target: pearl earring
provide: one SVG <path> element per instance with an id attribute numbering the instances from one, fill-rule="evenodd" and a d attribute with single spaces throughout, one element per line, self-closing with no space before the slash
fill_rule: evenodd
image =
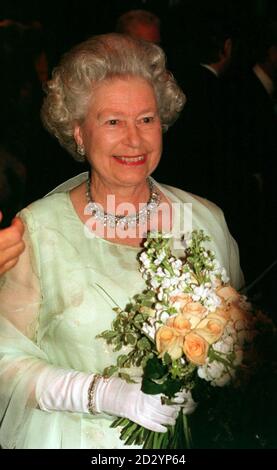
<path id="1" fill-rule="evenodd" d="M 81 144 L 77 144 L 77 153 L 82 156 L 86 155 L 85 154 L 85 149 L 83 145 Z"/>

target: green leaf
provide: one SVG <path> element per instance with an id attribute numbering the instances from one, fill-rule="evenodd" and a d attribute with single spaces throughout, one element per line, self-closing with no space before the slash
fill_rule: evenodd
<path id="1" fill-rule="evenodd" d="M 113 365 L 112 366 L 106 367 L 103 372 L 103 375 L 110 377 L 111 376 L 118 371 L 118 367 Z"/>
<path id="2" fill-rule="evenodd" d="M 149 379 L 147 379 L 143 378 L 141 390 L 145 393 L 147 394 L 154 395 L 163 393 L 164 388 L 163 387 L 164 384 L 159 384 Z"/>
<path id="3" fill-rule="evenodd" d="M 163 357 L 163 363 L 166 365 L 168 365 L 172 363 L 172 359 L 170 355 L 166 352 Z"/>
<path id="4" fill-rule="evenodd" d="M 151 348 L 151 344 L 149 340 L 145 337 L 142 337 L 137 343 L 137 345 L 138 349 L 143 350 L 150 350 Z"/>
<path id="5" fill-rule="evenodd" d="M 128 383 L 137 383 L 136 381 L 131 378 L 129 374 L 121 372 L 119 372 L 118 376 L 124 380 Z"/>
<path id="6" fill-rule="evenodd" d="M 129 332 L 126 336 L 126 343 L 131 345 L 135 345 L 137 340 L 136 336 L 130 333 Z"/>
<path id="7" fill-rule="evenodd" d="M 168 368 L 164 365 L 163 365 L 162 361 L 155 356 L 147 361 L 147 363 L 144 369 L 144 373 L 143 375 L 145 379 L 159 379 L 163 377 L 166 373 Z"/>
<path id="8" fill-rule="evenodd" d="M 156 382 L 150 379 L 143 378 L 142 385 L 142 391 L 147 394 L 163 394 L 170 398 L 174 396 L 176 392 L 177 392 L 182 388 L 183 384 L 183 382 L 179 380 L 175 380 L 170 378 L 166 378 L 163 382 L 159 383 Z"/>
<path id="9" fill-rule="evenodd" d="M 127 355 L 120 355 L 119 357 L 118 355 L 117 362 L 118 367 L 124 367 L 125 362 L 127 361 L 128 357 Z"/>
<path id="10" fill-rule="evenodd" d="M 163 392 L 166 396 L 170 398 L 174 396 L 182 387 L 183 386 L 183 382 L 182 381 L 170 378 L 169 378 L 164 382 L 163 387 Z"/>

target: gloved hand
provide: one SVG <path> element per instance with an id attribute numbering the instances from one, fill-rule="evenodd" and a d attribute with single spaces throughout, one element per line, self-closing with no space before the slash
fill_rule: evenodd
<path id="1" fill-rule="evenodd" d="M 95 389 L 95 406 L 97 412 L 104 412 L 108 414 L 127 418 L 146 428 L 156 432 L 167 432 L 166 425 L 174 425 L 180 409 L 180 405 L 166 405 L 162 404 L 161 399 L 162 395 L 152 395 L 144 394 L 141 390 L 141 382 L 133 384 L 128 383 L 121 379 L 116 377 L 112 377 L 108 380 L 101 378 L 97 383 Z"/>
<path id="2" fill-rule="evenodd" d="M 161 401 L 161 395 L 147 395 L 140 391 L 141 383 L 130 384 L 119 378 L 113 377 L 106 379 L 101 377 L 97 380 L 94 390 L 94 400 L 96 413 L 105 413 L 120 417 L 125 417 L 153 431 L 160 432 L 167 432 L 166 425 L 174 425 L 180 409 L 180 405 L 163 405 Z M 47 411 L 55 410 L 88 413 L 88 390 L 94 375 L 85 373 L 55 368 L 48 368 L 41 376 L 36 387 L 36 396 L 40 409 Z"/>

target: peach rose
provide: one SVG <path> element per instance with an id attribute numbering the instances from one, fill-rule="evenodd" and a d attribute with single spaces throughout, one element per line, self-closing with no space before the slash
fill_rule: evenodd
<path id="1" fill-rule="evenodd" d="M 239 301 L 240 297 L 241 297 L 239 293 L 232 287 L 228 285 L 227 286 L 221 287 L 216 291 L 217 295 L 229 303 L 230 302 Z"/>
<path id="2" fill-rule="evenodd" d="M 159 328 L 156 334 L 156 343 L 157 349 L 159 353 L 159 357 L 163 357 L 166 352 L 170 355 L 173 360 L 177 359 L 181 357 L 183 353 L 183 343 L 184 339 L 182 335 L 181 335 L 173 328 L 167 326 L 163 326 Z"/>
<path id="3" fill-rule="evenodd" d="M 233 302 L 229 305 L 229 309 L 228 310 L 231 320 L 235 323 L 238 321 L 246 321 L 248 320 L 249 314 L 246 310 L 242 309 L 237 303 L 233 303 Z"/>
<path id="4" fill-rule="evenodd" d="M 200 326 L 195 329 L 196 333 L 206 340 L 209 345 L 213 344 L 214 343 L 219 340 L 223 333 L 224 327 L 223 323 L 218 320 L 214 319 L 207 319 L 203 325 L 202 326 L 202 321 Z"/>
<path id="5" fill-rule="evenodd" d="M 210 344 L 212 344 L 217 341 L 222 335 L 225 327 L 229 318 L 229 313 L 227 314 L 224 308 L 217 308 L 214 312 L 210 312 L 204 319 L 199 322 L 195 331 L 202 337 Z"/>
<path id="6" fill-rule="evenodd" d="M 190 323 L 192 328 L 195 328 L 198 323 L 200 322 L 204 315 L 207 311 L 205 307 L 199 302 L 189 302 L 183 307 L 182 311 L 184 318 L 186 318 Z"/>
<path id="7" fill-rule="evenodd" d="M 185 337 L 183 349 L 184 353 L 189 360 L 194 364 L 199 365 L 203 365 L 205 362 L 207 357 L 209 346 L 208 342 L 201 336 L 194 332 L 189 332 Z"/>
<path id="8" fill-rule="evenodd" d="M 182 310 L 182 309 L 187 303 L 192 301 L 192 299 L 190 295 L 189 294 L 181 293 L 180 294 L 173 296 L 170 297 L 170 303 L 172 303 L 173 307 L 174 307 L 178 310 Z"/>
<path id="9" fill-rule="evenodd" d="M 211 312 L 209 315 L 210 319 L 211 317 L 212 319 L 214 314 L 215 318 L 219 318 L 220 319 L 226 323 L 230 318 L 230 308 L 228 304 L 227 305 L 225 301 L 221 301 L 224 303 L 222 305 L 215 310 L 215 312 Z"/>
<path id="10" fill-rule="evenodd" d="M 179 333 L 179 334 L 183 335 L 187 333 L 191 328 L 191 325 L 188 319 L 183 316 L 185 315 L 181 314 L 179 314 L 175 316 L 171 316 L 167 321 L 166 324 L 168 327 L 176 329 Z"/>

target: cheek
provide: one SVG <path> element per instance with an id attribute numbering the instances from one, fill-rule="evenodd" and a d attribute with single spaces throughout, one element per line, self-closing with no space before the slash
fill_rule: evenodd
<path id="1" fill-rule="evenodd" d="M 151 132 L 146 134 L 145 135 L 145 139 L 151 142 L 153 149 L 157 149 L 161 147 L 162 143 L 162 134 L 160 126 L 155 129 L 151 130 Z"/>
<path id="2" fill-rule="evenodd" d="M 157 151 L 161 151 L 162 147 L 162 135 L 161 131 L 157 131 L 157 132 L 153 140 L 154 140 L 155 144 L 155 148 Z"/>

